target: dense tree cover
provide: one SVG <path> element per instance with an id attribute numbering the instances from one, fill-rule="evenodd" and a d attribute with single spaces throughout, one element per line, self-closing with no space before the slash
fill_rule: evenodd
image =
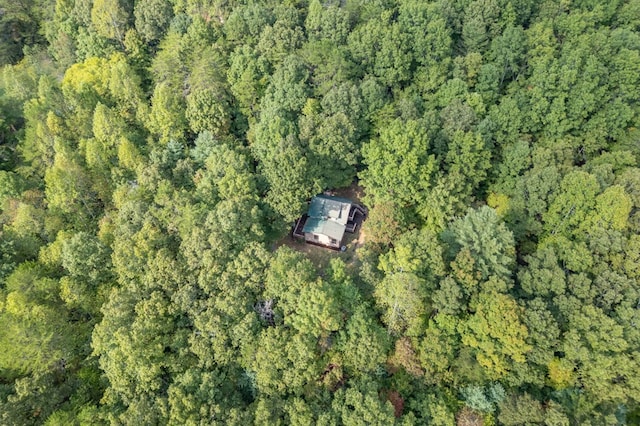
<path id="1" fill-rule="evenodd" d="M 0 5 L 0 293 L 0 423 L 4 425 L 164 424 L 599 425 L 640 423 L 640 121 L 640 9 L 636 1 L 433 0 L 321 1 L 1 0 Z M 339 254 L 320 267 L 302 253 L 277 243 L 314 194 L 356 181 L 364 190 L 366 243 L 349 263 Z"/>

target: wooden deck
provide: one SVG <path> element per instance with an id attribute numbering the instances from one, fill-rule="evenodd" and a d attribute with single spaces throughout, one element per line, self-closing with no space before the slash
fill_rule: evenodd
<path id="1" fill-rule="evenodd" d="M 308 216 L 309 215 L 305 214 L 297 220 L 294 226 L 292 233 L 293 236 L 299 238 L 305 238 L 303 231 Z"/>
<path id="2" fill-rule="evenodd" d="M 350 233 L 354 233 L 358 227 L 362 222 L 366 216 L 366 212 L 364 208 L 357 204 L 353 204 L 350 210 L 347 225 L 346 223 L 345 231 Z"/>
<path id="3" fill-rule="evenodd" d="M 348 219 L 349 222 L 353 222 L 355 219 L 356 215 L 361 214 L 364 218 L 366 215 L 366 213 L 363 207 L 357 204 L 352 204 L 349 214 Z"/>

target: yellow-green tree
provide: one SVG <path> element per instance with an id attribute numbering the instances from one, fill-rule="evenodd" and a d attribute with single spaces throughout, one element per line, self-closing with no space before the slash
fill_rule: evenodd
<path id="1" fill-rule="evenodd" d="M 522 310 L 511 296 L 497 293 L 481 293 L 475 305 L 475 313 L 459 326 L 463 344 L 476 349 L 476 358 L 481 365 L 486 368 L 488 376 L 496 379 L 504 377 L 511 370 L 514 363 L 525 363 L 527 352 L 531 350 L 531 346 L 527 343 L 528 331 L 525 325 L 521 321 Z"/>
<path id="2" fill-rule="evenodd" d="M 96 31 L 102 36 L 107 38 L 114 39 L 122 43 L 124 39 L 124 35 L 130 18 L 130 13 L 119 0 L 96 0 L 93 4 L 91 11 L 91 21 Z"/>

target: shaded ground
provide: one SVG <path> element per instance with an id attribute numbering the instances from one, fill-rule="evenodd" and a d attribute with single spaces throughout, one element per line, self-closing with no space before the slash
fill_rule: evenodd
<path id="1" fill-rule="evenodd" d="M 320 271 L 324 270 L 328 265 L 331 259 L 338 257 L 348 264 L 355 265 L 357 260 L 356 249 L 364 245 L 365 237 L 362 231 L 362 217 L 356 220 L 358 224 L 355 233 L 345 233 L 342 245 L 346 246 L 346 251 L 342 252 L 305 243 L 304 240 L 299 240 L 293 237 L 290 233 L 274 243 L 274 250 L 283 245 L 305 254 Z M 331 195 L 347 198 L 360 204 L 363 193 L 363 189 L 354 183 L 351 186 L 331 191 Z"/>
<path id="2" fill-rule="evenodd" d="M 330 191 L 333 195 L 345 198 L 350 199 L 362 205 L 361 201 L 364 194 L 363 189 L 357 183 L 353 183 L 353 184 L 345 188 L 341 188 Z"/>

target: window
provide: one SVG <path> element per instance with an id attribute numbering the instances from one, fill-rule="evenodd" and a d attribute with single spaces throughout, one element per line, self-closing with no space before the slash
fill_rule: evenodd
<path id="1" fill-rule="evenodd" d="M 332 238 L 331 239 L 331 244 L 336 244 L 337 242 L 337 240 Z"/>
<path id="2" fill-rule="evenodd" d="M 316 234 L 313 235 L 314 240 L 318 241 L 319 240 L 319 236 Z"/>

